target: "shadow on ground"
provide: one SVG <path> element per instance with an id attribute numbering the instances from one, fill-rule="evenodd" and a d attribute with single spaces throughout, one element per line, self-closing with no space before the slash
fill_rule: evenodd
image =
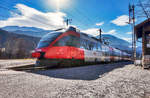
<path id="1" fill-rule="evenodd" d="M 66 79 L 79 80 L 95 80 L 97 79 L 104 74 L 109 72 L 115 69 L 124 67 L 126 65 L 131 64 L 131 62 L 118 62 L 120 63 L 107 64 L 103 64 L 87 66 L 81 67 L 71 68 L 57 69 L 53 70 L 37 71 L 32 71 L 32 73 L 37 74 L 44 75 L 49 77 L 58 78 Z"/>

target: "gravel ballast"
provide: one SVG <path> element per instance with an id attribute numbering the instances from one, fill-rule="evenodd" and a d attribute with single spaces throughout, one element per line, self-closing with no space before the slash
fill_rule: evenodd
<path id="1" fill-rule="evenodd" d="M 119 62 L 121 63 L 108 64 L 94 65 L 81 67 L 71 68 L 58 69 L 54 69 L 43 71 L 37 71 L 27 72 L 21 71 L 5 70 L 1 70 L 0 73 L 0 98 L 150 98 L 150 70 L 144 70 L 140 67 L 132 65 L 127 62 Z"/>
<path id="2" fill-rule="evenodd" d="M 35 64 L 36 60 L 34 59 L 16 59 L 12 60 L 0 60 L 0 69 L 4 69 L 13 67 L 17 67 L 29 65 Z"/>

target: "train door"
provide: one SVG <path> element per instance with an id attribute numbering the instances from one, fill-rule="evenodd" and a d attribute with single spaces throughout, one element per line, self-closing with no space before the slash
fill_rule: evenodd
<path id="1" fill-rule="evenodd" d="M 101 44 L 100 42 L 97 42 L 97 46 L 96 49 L 97 47 L 96 51 L 97 55 L 96 56 L 98 62 L 101 62 L 102 60 L 101 61 L 102 55 L 103 57 Z"/>
<path id="2" fill-rule="evenodd" d="M 84 50 L 84 61 L 87 62 L 94 62 L 93 54 L 90 49 L 90 41 L 89 41 L 86 39 L 81 37 L 80 40 L 80 48 Z"/>

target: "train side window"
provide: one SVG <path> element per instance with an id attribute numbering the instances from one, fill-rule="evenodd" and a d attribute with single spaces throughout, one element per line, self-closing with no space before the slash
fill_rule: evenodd
<path id="1" fill-rule="evenodd" d="M 84 39 L 80 39 L 80 48 L 81 48 L 89 50 L 89 41 L 88 41 Z"/>
<path id="2" fill-rule="evenodd" d="M 93 43 L 93 50 L 96 51 L 97 51 L 97 43 Z"/>
<path id="3" fill-rule="evenodd" d="M 110 48 L 106 47 L 106 52 L 107 56 L 111 54 L 111 51 L 107 49 L 109 49 Z"/>
<path id="4" fill-rule="evenodd" d="M 83 38 L 82 40 L 80 37 L 80 48 L 85 49 L 84 46 Z"/>
<path id="5" fill-rule="evenodd" d="M 93 43 L 89 41 L 89 50 L 93 50 L 94 48 L 94 43 Z"/>
<path id="6" fill-rule="evenodd" d="M 111 55 L 114 56 L 114 50 L 111 50 Z"/>
<path id="7" fill-rule="evenodd" d="M 80 48 L 86 49 L 86 44 L 84 39 L 80 39 Z"/>
<path id="8" fill-rule="evenodd" d="M 105 45 L 102 45 L 102 49 L 101 47 L 103 53 L 105 53 Z"/>
<path id="9" fill-rule="evenodd" d="M 102 47 L 102 51 L 105 56 L 107 56 L 107 46 L 103 45 Z"/>
<path id="10" fill-rule="evenodd" d="M 92 50 L 101 51 L 101 45 L 97 43 L 92 42 L 84 39 L 80 39 L 80 48 L 87 49 L 88 50 Z"/>
<path id="11" fill-rule="evenodd" d="M 98 44 L 96 42 L 96 51 L 98 51 Z"/>
<path id="12" fill-rule="evenodd" d="M 98 45 L 98 51 L 101 51 L 102 50 L 101 45 L 100 43 L 96 44 Z"/>
<path id="13" fill-rule="evenodd" d="M 98 52 L 98 43 L 96 43 L 96 48 Z"/>
<path id="14" fill-rule="evenodd" d="M 84 40 L 85 45 L 85 49 L 90 50 L 90 42 L 88 40 Z"/>

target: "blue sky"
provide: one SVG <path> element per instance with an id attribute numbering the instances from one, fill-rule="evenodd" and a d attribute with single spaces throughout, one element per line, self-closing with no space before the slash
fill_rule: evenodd
<path id="1" fill-rule="evenodd" d="M 102 29 L 104 34 L 111 34 L 115 36 L 119 37 L 128 41 L 131 41 L 131 26 L 126 24 L 127 21 L 128 23 L 128 6 L 129 2 L 132 4 L 137 2 L 137 0 L 59 0 L 9 0 L 0 0 L 0 27 L 15 25 L 20 26 L 37 27 L 45 29 L 54 29 L 59 28 L 64 26 L 64 22 L 67 18 L 72 19 L 72 21 L 71 25 L 73 25 L 79 28 L 80 30 L 93 35 L 98 35 L 97 29 L 100 28 Z M 58 4 L 56 3 L 61 2 Z M 4 7 L 6 8 L 1 8 Z"/>

